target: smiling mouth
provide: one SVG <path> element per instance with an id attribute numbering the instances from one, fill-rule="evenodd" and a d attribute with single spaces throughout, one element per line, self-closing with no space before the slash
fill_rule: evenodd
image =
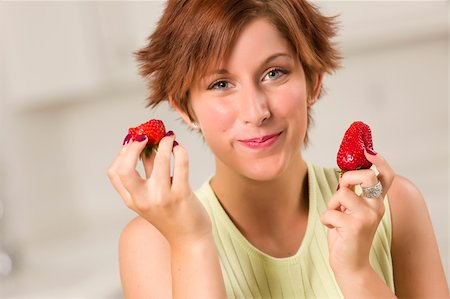
<path id="1" fill-rule="evenodd" d="M 262 137 L 247 139 L 239 140 L 240 142 L 251 143 L 262 143 L 270 139 L 280 135 L 282 133 L 280 132 L 278 133 L 273 134 L 262 136 Z"/>
<path id="2" fill-rule="evenodd" d="M 282 133 L 283 132 L 278 132 L 278 133 L 266 135 L 261 137 L 247 139 L 243 139 L 239 140 L 239 142 L 247 147 L 255 149 L 268 147 L 275 143 L 278 139 L 278 138 Z"/>

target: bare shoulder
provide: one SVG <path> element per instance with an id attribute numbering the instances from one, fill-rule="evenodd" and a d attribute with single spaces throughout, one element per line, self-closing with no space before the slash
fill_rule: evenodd
<path id="1" fill-rule="evenodd" d="M 419 189 L 409 180 L 401 176 L 396 176 L 388 192 L 388 197 L 390 206 L 392 222 L 392 254 L 394 273 L 394 277 L 396 288 L 396 293 L 399 298 L 405 297 L 410 298 L 448 298 L 448 288 L 432 224 L 425 200 Z"/>
<path id="2" fill-rule="evenodd" d="M 155 227 L 143 218 L 138 216 L 129 222 L 124 229 L 121 235 L 119 243 L 119 257 L 120 273 L 123 291 L 126 298 L 171 298 L 171 278 L 170 255 L 170 247 L 167 241 Z"/>
<path id="3" fill-rule="evenodd" d="M 413 237 L 417 237 L 421 234 L 433 235 L 431 221 L 424 197 L 419 190 L 411 181 L 404 177 L 396 175 L 388 192 L 388 196 L 392 218 L 393 240 L 394 248 L 397 243 L 401 247 L 409 242 L 413 241 Z"/>
<path id="4" fill-rule="evenodd" d="M 128 223 L 125 227 L 121 235 L 120 243 L 124 242 L 127 243 L 134 240 L 135 238 L 139 239 L 140 243 L 145 243 L 150 242 L 156 245 L 154 242 L 160 245 L 167 246 L 167 250 L 169 245 L 165 239 L 157 229 L 153 225 L 143 218 L 139 216 L 137 216 Z"/>
<path id="5" fill-rule="evenodd" d="M 422 194 L 418 188 L 411 181 L 406 178 L 402 176 L 396 175 L 388 192 L 388 196 L 390 204 L 396 215 L 401 216 L 401 214 L 407 214 L 411 212 L 416 213 L 428 213 L 426 208 L 426 204 Z"/>

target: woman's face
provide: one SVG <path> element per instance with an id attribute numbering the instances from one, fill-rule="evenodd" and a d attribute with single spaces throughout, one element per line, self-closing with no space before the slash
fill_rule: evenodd
<path id="1" fill-rule="evenodd" d="M 256 19 L 246 26 L 237 40 L 229 56 L 218 69 L 213 70 L 200 79 L 190 91 L 191 106 L 207 143 L 216 156 L 218 171 L 223 168 L 254 180 L 269 180 L 280 176 L 288 167 L 301 159 L 300 150 L 307 128 L 307 92 L 304 72 L 300 62 L 288 43 L 270 22 L 263 19 Z"/>

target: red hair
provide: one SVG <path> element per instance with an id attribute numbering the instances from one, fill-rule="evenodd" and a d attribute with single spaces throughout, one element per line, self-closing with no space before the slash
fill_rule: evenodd
<path id="1" fill-rule="evenodd" d="M 334 17 L 323 16 L 316 7 L 304 0 L 169 0 L 162 16 L 155 30 L 149 38 L 146 46 L 135 53 L 139 66 L 140 73 L 147 81 L 150 92 L 148 99 L 149 106 L 154 106 L 162 101 L 170 99 L 194 120 L 189 104 L 189 90 L 194 81 L 203 76 L 209 68 L 219 65 L 230 51 L 242 30 L 248 23 L 256 18 L 265 18 L 273 24 L 292 46 L 304 68 L 309 98 L 311 98 L 317 74 L 332 73 L 339 65 L 340 55 L 330 40 L 336 35 L 336 25 Z"/>

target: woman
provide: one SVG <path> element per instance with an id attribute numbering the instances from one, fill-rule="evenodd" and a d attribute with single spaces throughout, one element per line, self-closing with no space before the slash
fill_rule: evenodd
<path id="1" fill-rule="evenodd" d="M 371 169 L 349 171 L 340 176 L 333 170 L 309 164 L 302 157 L 301 149 L 307 144 L 310 110 L 320 96 L 323 75 L 334 71 L 339 66 L 339 54 L 329 40 L 335 35 L 335 19 L 322 16 L 311 4 L 301 0 L 248 0 L 208 1 L 192 0 L 188 1 L 170 1 L 148 45 L 137 53 L 142 75 L 149 79 L 150 106 L 166 99 L 192 129 L 201 133 L 214 154 L 216 167 L 214 175 L 195 193 L 188 184 L 188 151 L 176 143 L 172 132 L 161 140 L 157 153 L 143 160 L 146 178 L 139 177 L 135 167 L 146 142 L 145 135 L 126 142 L 108 170 L 110 180 L 127 205 L 139 215 L 126 226 L 120 241 L 120 270 L 125 297 L 130 298 L 301 298 L 326 297 L 367 298 L 421 297 L 443 298 L 448 296 L 448 290 L 430 220 L 421 194 L 408 180 L 396 175 L 387 162 L 372 149 L 366 149 L 366 158 L 375 165 L 378 175 Z M 357 186 L 373 191 L 379 181 L 383 191 L 375 195 L 354 193 Z M 173 179 L 170 176 L 170 155 L 174 157 Z"/>

